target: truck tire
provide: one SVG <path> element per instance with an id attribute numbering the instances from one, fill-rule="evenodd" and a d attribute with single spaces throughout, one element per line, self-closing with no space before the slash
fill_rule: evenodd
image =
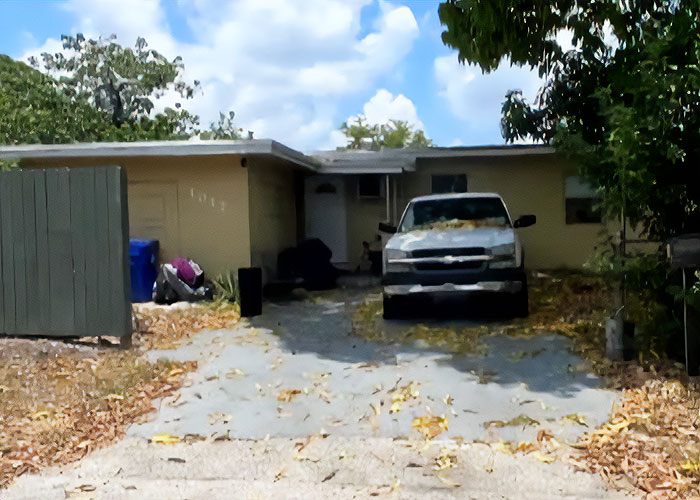
<path id="1" fill-rule="evenodd" d="M 391 297 L 384 295 L 383 298 L 383 319 L 396 319 L 401 317 L 403 305 L 399 297 Z"/>
<path id="2" fill-rule="evenodd" d="M 529 315 L 528 292 L 527 282 L 525 280 L 523 283 L 523 287 L 520 291 L 513 295 L 512 300 L 512 312 L 515 317 L 524 318 Z"/>

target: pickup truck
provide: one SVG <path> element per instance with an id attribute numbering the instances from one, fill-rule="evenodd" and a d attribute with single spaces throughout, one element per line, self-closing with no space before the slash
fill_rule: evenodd
<path id="1" fill-rule="evenodd" d="M 382 257 L 383 263 L 382 274 L 384 317 L 388 319 L 397 317 L 405 310 L 407 301 L 412 297 L 426 297 L 430 298 L 462 296 L 468 294 L 488 294 L 505 298 L 509 312 L 517 316 L 528 316 L 527 280 L 524 270 L 524 253 L 515 229 L 533 225 L 536 221 L 535 215 L 525 215 L 513 221 L 500 195 L 493 193 L 459 193 L 423 196 L 412 199 L 408 204 L 397 228 L 384 225 L 383 229 L 394 233 L 384 247 Z"/>

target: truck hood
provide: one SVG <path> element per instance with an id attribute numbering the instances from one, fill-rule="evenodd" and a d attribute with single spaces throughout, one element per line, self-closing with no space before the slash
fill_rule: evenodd
<path id="1" fill-rule="evenodd" d="M 459 248 L 480 247 L 489 248 L 499 245 L 515 243 L 515 231 L 511 228 L 478 228 L 476 229 L 456 229 L 439 231 L 435 230 L 416 230 L 393 235 L 386 244 L 386 249 L 395 249 L 409 252 L 414 250 L 425 249 Z"/>

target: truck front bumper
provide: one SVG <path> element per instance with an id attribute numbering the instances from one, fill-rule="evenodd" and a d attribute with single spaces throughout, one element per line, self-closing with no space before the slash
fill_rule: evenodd
<path id="1" fill-rule="evenodd" d="M 500 293 L 515 294 L 522 290 L 526 281 L 525 273 L 520 269 L 503 269 L 501 270 L 486 270 L 478 272 L 419 272 L 389 273 L 383 276 L 384 294 L 388 296 L 399 296 L 423 294 L 430 295 L 444 295 L 478 293 Z"/>

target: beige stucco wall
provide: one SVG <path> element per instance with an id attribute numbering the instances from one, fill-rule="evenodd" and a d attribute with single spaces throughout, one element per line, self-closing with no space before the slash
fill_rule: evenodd
<path id="1" fill-rule="evenodd" d="M 372 242 L 376 238 L 379 221 L 386 221 L 386 198 L 359 198 L 358 175 L 346 176 L 345 184 L 346 190 L 347 220 L 347 253 L 351 270 L 355 270 L 360 261 L 363 250 L 362 241 Z"/>
<path id="2" fill-rule="evenodd" d="M 294 169 L 289 165 L 261 158 L 249 159 L 248 166 L 250 229 L 251 261 L 253 266 L 261 267 L 263 272 L 263 282 L 276 278 L 277 257 L 282 250 L 297 245 L 297 221 L 294 186 Z"/>
<path id="3" fill-rule="evenodd" d="M 538 156 L 482 157 L 439 160 L 423 160 L 419 162 L 416 172 L 404 174 L 402 178 L 401 201 L 402 206 L 412 197 L 431 193 L 431 174 L 442 174 L 466 173 L 469 192 L 495 192 L 500 194 L 504 199 L 513 219 L 524 214 L 533 214 L 537 216 L 537 224 L 531 227 L 518 230 L 526 255 L 526 266 L 530 268 L 546 269 L 563 268 L 580 268 L 592 252 L 603 226 L 599 224 L 565 224 L 564 178 L 575 173 L 575 169 L 562 158 L 554 155 Z"/>
<path id="4" fill-rule="evenodd" d="M 587 259 L 600 238 L 599 234 L 604 227 L 599 224 L 565 224 L 564 178 L 569 175 L 575 175 L 575 169 L 560 157 L 553 155 L 523 156 L 419 160 L 416 171 L 405 173 L 396 178 L 398 182 L 397 219 L 401 216 L 407 202 L 415 196 L 431 194 L 431 175 L 466 173 L 470 192 L 495 192 L 502 195 L 514 219 L 523 214 L 536 214 L 537 225 L 518 230 L 526 252 L 526 267 L 539 269 L 580 268 Z M 357 176 L 348 176 L 348 249 L 352 264 L 356 265 L 361 249 L 361 242 L 373 238 L 376 233 L 377 223 L 386 218 L 386 200 L 376 200 L 359 199 L 357 195 Z"/>
<path id="5" fill-rule="evenodd" d="M 42 167 L 120 165 L 126 168 L 129 186 L 130 237 L 161 239 L 161 260 L 169 260 L 177 256 L 189 257 L 198 262 L 209 276 L 251 265 L 251 249 L 249 215 L 248 169 L 241 167 L 240 158 L 233 156 L 192 156 L 188 157 L 139 157 L 24 160 L 21 165 Z"/>

